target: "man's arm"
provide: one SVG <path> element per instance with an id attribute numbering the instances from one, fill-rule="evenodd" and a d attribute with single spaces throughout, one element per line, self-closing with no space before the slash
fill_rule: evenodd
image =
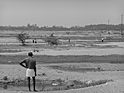
<path id="1" fill-rule="evenodd" d="M 26 60 L 24 60 L 19 63 L 22 67 L 27 68 L 26 64 Z"/>

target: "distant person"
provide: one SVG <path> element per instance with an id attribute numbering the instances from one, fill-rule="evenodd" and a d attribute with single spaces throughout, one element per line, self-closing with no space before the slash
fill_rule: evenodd
<path id="1" fill-rule="evenodd" d="M 104 38 L 102 38 L 102 42 L 104 42 Z"/>
<path id="2" fill-rule="evenodd" d="M 36 43 L 37 43 L 36 39 L 35 42 Z"/>
<path id="3" fill-rule="evenodd" d="M 35 42 L 34 38 L 32 42 L 34 43 Z"/>
<path id="4" fill-rule="evenodd" d="M 69 44 L 71 40 L 70 41 L 70 37 L 68 40 Z"/>
<path id="5" fill-rule="evenodd" d="M 34 43 L 37 43 L 37 40 L 35 38 Z"/>
<path id="6" fill-rule="evenodd" d="M 26 72 L 26 76 L 28 81 L 28 85 L 29 91 L 31 91 L 30 84 L 30 80 L 32 77 L 33 81 L 33 87 L 34 91 L 36 91 L 35 87 L 35 83 L 36 69 L 36 61 L 33 57 L 33 53 L 31 52 L 28 53 L 28 58 L 27 58 L 20 62 L 20 65 L 25 68 L 27 69 Z"/>

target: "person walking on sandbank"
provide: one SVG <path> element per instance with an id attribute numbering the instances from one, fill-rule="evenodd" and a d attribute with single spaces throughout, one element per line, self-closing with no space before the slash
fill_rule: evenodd
<path id="1" fill-rule="evenodd" d="M 33 56 L 33 54 L 34 53 L 30 52 L 28 53 L 28 57 L 22 61 L 20 63 L 21 66 L 27 69 L 26 72 L 26 76 L 28 81 L 28 85 L 29 91 L 31 91 L 30 84 L 30 80 L 32 77 L 33 81 L 33 89 L 36 93 L 37 90 L 35 88 L 35 84 L 36 70 L 36 61 Z"/>

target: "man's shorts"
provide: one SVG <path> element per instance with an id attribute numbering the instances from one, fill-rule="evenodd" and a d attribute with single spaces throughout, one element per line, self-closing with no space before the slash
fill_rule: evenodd
<path id="1" fill-rule="evenodd" d="M 26 71 L 26 77 L 35 77 L 35 73 L 34 69 L 29 69 L 29 67 Z"/>

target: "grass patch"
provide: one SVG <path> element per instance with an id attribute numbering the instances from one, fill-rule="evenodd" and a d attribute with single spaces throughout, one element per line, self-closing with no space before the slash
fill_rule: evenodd
<path id="1" fill-rule="evenodd" d="M 71 55 L 67 56 L 59 55 L 61 56 L 55 56 L 39 55 L 35 55 L 35 57 L 37 61 L 38 64 L 47 63 L 81 63 L 85 62 L 86 64 L 86 62 L 97 63 L 124 63 L 124 55 L 116 55 L 100 56 L 91 56 L 87 55 L 75 56 Z M 28 56 L 24 55 L 0 55 L 0 64 L 17 64 L 22 60 Z"/>
<path id="2" fill-rule="evenodd" d="M 48 66 L 49 68 L 61 70 L 68 71 L 81 72 L 87 72 L 91 71 L 89 72 L 96 71 L 104 71 L 102 69 L 97 67 L 98 68 L 94 67 L 83 67 L 82 69 L 82 67 L 68 66 L 64 67 L 66 66 L 62 66 L 52 65 L 53 66 Z"/>
<path id="3" fill-rule="evenodd" d="M 22 50 L 16 49 L 2 49 L 1 48 L 0 53 L 11 53 L 22 52 Z"/>

